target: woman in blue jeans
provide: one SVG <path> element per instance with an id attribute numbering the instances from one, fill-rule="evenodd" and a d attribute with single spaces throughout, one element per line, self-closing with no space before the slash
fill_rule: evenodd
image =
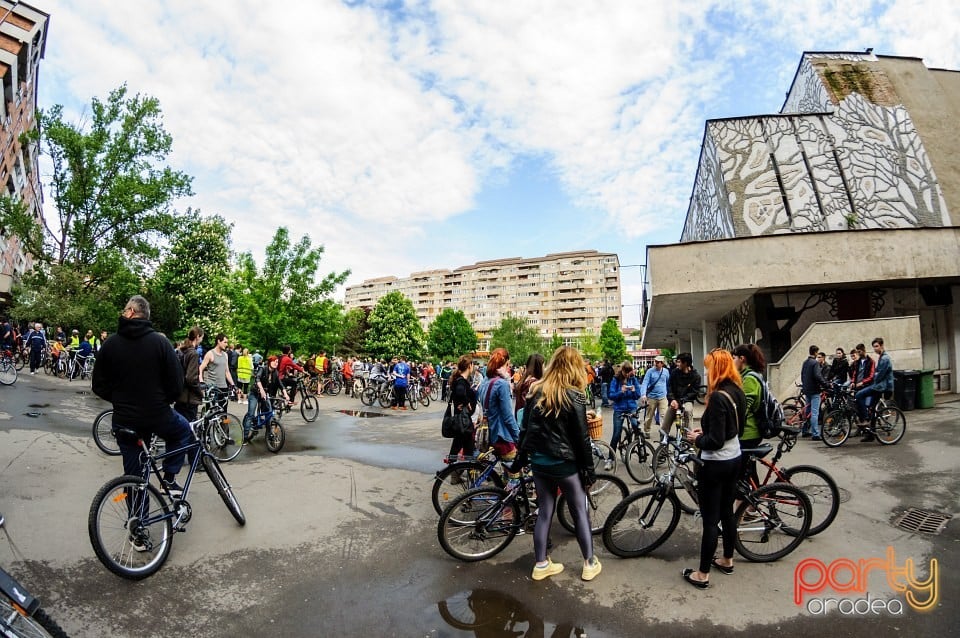
<path id="1" fill-rule="evenodd" d="M 706 408 L 701 419 L 701 427 L 690 432 L 686 438 L 701 450 L 702 465 L 697 472 L 697 487 L 703 532 L 701 541 L 699 569 L 686 568 L 682 572 L 683 578 L 694 587 L 704 589 L 709 586 L 709 574 L 712 566 L 725 574 L 734 574 L 733 557 L 736 528 L 733 506 L 736 492 L 736 485 L 741 469 L 739 434 L 744 426 L 747 406 L 740 375 L 729 352 L 716 348 L 706 356 L 704 363 L 709 381 Z M 723 557 L 715 557 L 719 533 L 718 524 L 722 524 Z"/>
<path id="2" fill-rule="evenodd" d="M 613 434 L 610 442 L 611 454 L 605 465 L 605 470 L 609 471 L 613 464 L 613 455 L 619 445 L 622 434 L 623 420 L 628 417 L 632 431 L 637 431 L 639 426 L 636 416 L 637 402 L 640 395 L 640 383 L 635 374 L 632 364 L 628 361 L 624 361 L 621 365 L 619 371 L 611 381 L 608 390 L 608 396 L 613 405 Z"/>

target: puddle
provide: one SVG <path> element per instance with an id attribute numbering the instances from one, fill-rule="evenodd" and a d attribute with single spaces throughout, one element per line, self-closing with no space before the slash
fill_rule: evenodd
<path id="1" fill-rule="evenodd" d="M 360 411 L 362 410 L 352 410 L 342 409 L 337 411 L 338 412 L 350 416 L 361 418 L 373 418 L 387 416 L 383 413 Z"/>
<path id="2" fill-rule="evenodd" d="M 44 414 L 43 412 L 37 411 L 31 411 L 23 414 L 25 415 L 25 416 L 33 418 L 37 418 L 43 416 Z"/>
<path id="3" fill-rule="evenodd" d="M 488 589 L 478 589 L 471 591 L 461 592 L 437 603 L 437 610 L 445 623 L 452 628 L 463 631 L 476 631 L 476 635 L 503 636 L 551 636 L 551 638 L 585 638 L 588 634 L 586 629 L 568 622 L 554 623 L 546 621 L 532 612 L 520 601 L 505 593 Z M 590 631 L 589 636 L 599 638 L 600 634 L 595 631 Z"/>
<path id="4" fill-rule="evenodd" d="M 32 403 L 27 405 L 29 406 L 27 407 L 36 408 L 42 408 L 49 407 L 50 404 L 46 403 L 38 404 L 40 403 Z"/>

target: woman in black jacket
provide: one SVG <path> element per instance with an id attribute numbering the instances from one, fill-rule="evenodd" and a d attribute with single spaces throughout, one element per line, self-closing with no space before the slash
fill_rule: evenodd
<path id="1" fill-rule="evenodd" d="M 532 385 L 532 395 L 525 406 L 519 447 L 530 463 L 536 488 L 539 511 L 534 529 L 534 543 L 536 563 L 531 577 L 536 581 L 563 572 L 563 565 L 551 561 L 547 554 L 548 536 L 555 509 L 558 489 L 564 494 L 573 514 L 578 542 L 584 561 L 581 576 L 582 580 L 593 580 L 601 571 L 600 561 L 594 556 L 586 490 L 595 480 L 586 419 L 586 398 L 584 391 L 587 382 L 584 362 L 578 351 L 569 347 L 561 347 L 555 351 L 544 372 L 543 379 Z"/>
<path id="2" fill-rule="evenodd" d="M 475 411 L 477 399 L 476 393 L 470 384 L 469 379 L 473 371 L 473 362 L 470 356 L 465 355 L 460 358 L 455 366 L 450 379 L 451 395 L 450 402 L 455 415 L 465 409 L 470 415 Z M 474 430 L 472 427 L 468 432 L 461 433 L 453 438 L 449 454 L 452 457 L 462 453 L 464 457 L 472 457 L 475 451 Z"/>
<path id="3" fill-rule="evenodd" d="M 698 571 L 688 567 L 682 571 L 683 578 L 693 586 L 703 589 L 709 585 L 709 573 L 712 565 L 725 574 L 734 574 L 733 557 L 736 528 L 733 508 L 737 482 L 741 469 L 739 435 L 745 424 L 747 404 L 740 376 L 730 352 L 716 348 L 706 356 L 704 363 L 709 381 L 706 408 L 701 419 L 701 427 L 690 432 L 686 438 L 701 450 L 702 465 L 697 474 L 697 488 L 703 530 Z M 723 558 L 714 557 L 718 542 L 718 526 L 722 522 Z"/>

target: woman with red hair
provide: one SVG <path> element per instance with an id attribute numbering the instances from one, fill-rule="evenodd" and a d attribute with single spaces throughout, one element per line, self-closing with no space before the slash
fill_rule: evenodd
<path id="1" fill-rule="evenodd" d="M 711 565 L 725 574 L 734 574 L 733 557 L 736 528 L 733 507 L 737 482 L 741 469 L 739 437 L 745 424 L 747 405 L 740 376 L 731 353 L 718 347 L 705 356 L 704 363 L 709 379 L 705 410 L 701 419 L 701 427 L 690 432 L 686 438 L 701 450 L 702 465 L 697 474 L 697 489 L 703 530 L 701 544 L 699 570 L 688 568 L 682 571 L 683 578 L 692 585 L 701 589 L 708 587 Z M 718 524 L 722 524 L 723 558 L 714 557 L 718 542 Z"/>
<path id="2" fill-rule="evenodd" d="M 487 379 L 481 386 L 478 393 L 478 399 L 482 406 L 484 417 L 488 420 L 489 440 L 499 458 L 504 461 L 512 461 L 516 455 L 519 428 L 513 410 L 510 376 L 510 356 L 505 348 L 497 348 L 492 353 L 487 365 Z"/>

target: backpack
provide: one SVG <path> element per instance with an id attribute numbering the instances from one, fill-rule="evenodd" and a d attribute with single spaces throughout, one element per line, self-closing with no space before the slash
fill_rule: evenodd
<path id="1" fill-rule="evenodd" d="M 761 396 L 760 405 L 756 412 L 757 426 L 762 438 L 767 439 L 776 437 L 780 432 L 785 420 L 782 407 L 778 400 L 772 395 L 766 382 L 758 373 L 751 371 L 747 374 L 757 379 L 761 386 Z"/>

